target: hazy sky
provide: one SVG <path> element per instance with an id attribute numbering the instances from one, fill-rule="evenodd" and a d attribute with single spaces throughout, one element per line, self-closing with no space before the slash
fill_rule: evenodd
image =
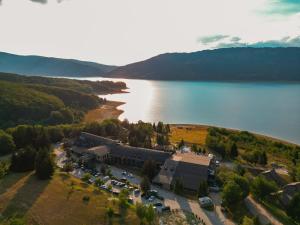
<path id="1" fill-rule="evenodd" d="M 4 0 L 0 1 L 0 51 L 22 54 L 31 54 L 88 60 L 107 64 L 122 65 L 141 60 L 166 52 L 187 52 L 219 47 L 242 46 L 300 46 L 300 0 L 149 0 Z"/>

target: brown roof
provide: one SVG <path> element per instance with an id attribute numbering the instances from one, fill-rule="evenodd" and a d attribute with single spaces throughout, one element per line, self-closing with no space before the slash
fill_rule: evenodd
<path id="1" fill-rule="evenodd" d="M 152 180 L 156 183 L 166 184 L 170 185 L 171 183 L 174 184 L 175 180 L 178 179 L 182 181 L 184 188 L 193 190 L 197 190 L 201 181 L 206 181 L 208 177 L 208 168 L 210 164 L 211 160 L 208 156 L 201 156 L 190 152 L 188 153 L 180 153 L 174 154 L 172 158 L 167 160 L 166 161 L 159 174 Z"/>
<path id="2" fill-rule="evenodd" d="M 195 154 L 191 152 L 186 152 L 188 153 L 178 153 L 173 157 L 175 161 L 176 160 L 187 163 L 197 164 L 207 166 L 209 166 L 211 161 L 211 158 L 206 156 L 200 155 Z"/>

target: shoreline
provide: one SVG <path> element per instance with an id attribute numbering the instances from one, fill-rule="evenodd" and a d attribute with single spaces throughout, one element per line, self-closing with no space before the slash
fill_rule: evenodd
<path id="1" fill-rule="evenodd" d="M 126 104 L 126 102 L 114 101 L 107 100 L 106 104 L 103 105 L 96 109 L 90 111 L 86 113 L 83 121 L 85 122 L 89 122 L 96 121 L 100 122 L 106 119 L 119 119 L 119 117 L 123 112 L 124 114 L 124 110 L 118 109 L 118 107 L 124 104 Z M 253 131 L 244 130 L 236 128 L 233 128 L 223 127 L 216 125 L 200 124 L 174 123 L 169 124 L 174 127 L 180 127 L 184 126 L 189 127 L 194 127 L 198 128 L 207 129 L 211 127 L 223 128 L 228 130 L 237 132 L 246 131 L 256 136 L 257 137 L 279 142 L 290 145 L 296 146 L 300 146 L 300 144 L 295 143 L 291 141 L 282 139 L 280 137 L 276 137 L 265 134 L 258 133 Z M 129 93 L 126 91 L 122 91 L 119 93 Z"/>
<path id="2" fill-rule="evenodd" d="M 124 111 L 120 109 L 118 109 L 118 107 L 124 104 L 125 104 L 125 102 L 111 101 L 107 100 L 106 103 L 95 109 L 91 110 L 86 113 L 84 117 L 83 122 L 87 122 L 87 123 L 95 121 L 100 122 L 101 122 L 107 119 L 118 119 L 119 117 Z"/>

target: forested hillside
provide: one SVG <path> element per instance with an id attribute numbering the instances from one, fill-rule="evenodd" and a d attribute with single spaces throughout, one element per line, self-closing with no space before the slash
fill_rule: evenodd
<path id="1" fill-rule="evenodd" d="M 227 48 L 211 50 L 207 50 L 189 53 L 169 53 L 156 56 L 147 60 L 130 64 L 125 66 L 119 67 L 105 75 L 106 77 L 126 78 L 156 80 L 192 80 L 215 81 L 300 81 L 300 48 L 291 47 L 289 48 Z"/>
<path id="2" fill-rule="evenodd" d="M 24 56 L 18 55 L 2 52 L 0 52 L 0 71 L 3 72 L 20 74 L 25 75 L 36 75 L 59 76 L 100 76 L 116 68 L 115 66 L 106 65 L 90 62 L 71 59 L 65 59 L 49 57 L 35 56 Z"/>
<path id="3" fill-rule="evenodd" d="M 0 128 L 5 128 L 15 126 L 21 124 L 49 124 L 51 125 L 69 123 L 75 123 L 80 122 L 83 117 L 85 112 L 91 109 L 96 108 L 105 101 L 104 100 L 96 96 L 97 93 L 108 93 L 119 92 L 127 85 L 121 82 L 116 83 L 107 81 L 101 82 L 81 81 L 56 78 L 32 77 L 28 77 L 10 74 L 0 74 Z"/>

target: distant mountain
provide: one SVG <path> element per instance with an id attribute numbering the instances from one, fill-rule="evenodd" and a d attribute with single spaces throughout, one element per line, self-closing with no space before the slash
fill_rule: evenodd
<path id="1" fill-rule="evenodd" d="M 37 56 L 23 56 L 0 52 L 0 72 L 12 73 L 26 75 L 33 75 L 56 76 L 101 76 L 105 73 L 109 72 L 116 68 L 115 66 L 104 65 L 92 62 L 89 62 L 71 59 L 64 59 L 47 57 Z"/>
<path id="2" fill-rule="evenodd" d="M 169 53 L 156 56 L 147 60 L 130 64 L 125 66 L 119 67 L 105 75 L 106 77 L 127 78 L 157 80 L 192 80 L 215 81 L 228 81 L 232 80 L 245 81 L 300 81 L 300 48 L 222 48 L 224 49 L 208 50 L 190 53 Z"/>

